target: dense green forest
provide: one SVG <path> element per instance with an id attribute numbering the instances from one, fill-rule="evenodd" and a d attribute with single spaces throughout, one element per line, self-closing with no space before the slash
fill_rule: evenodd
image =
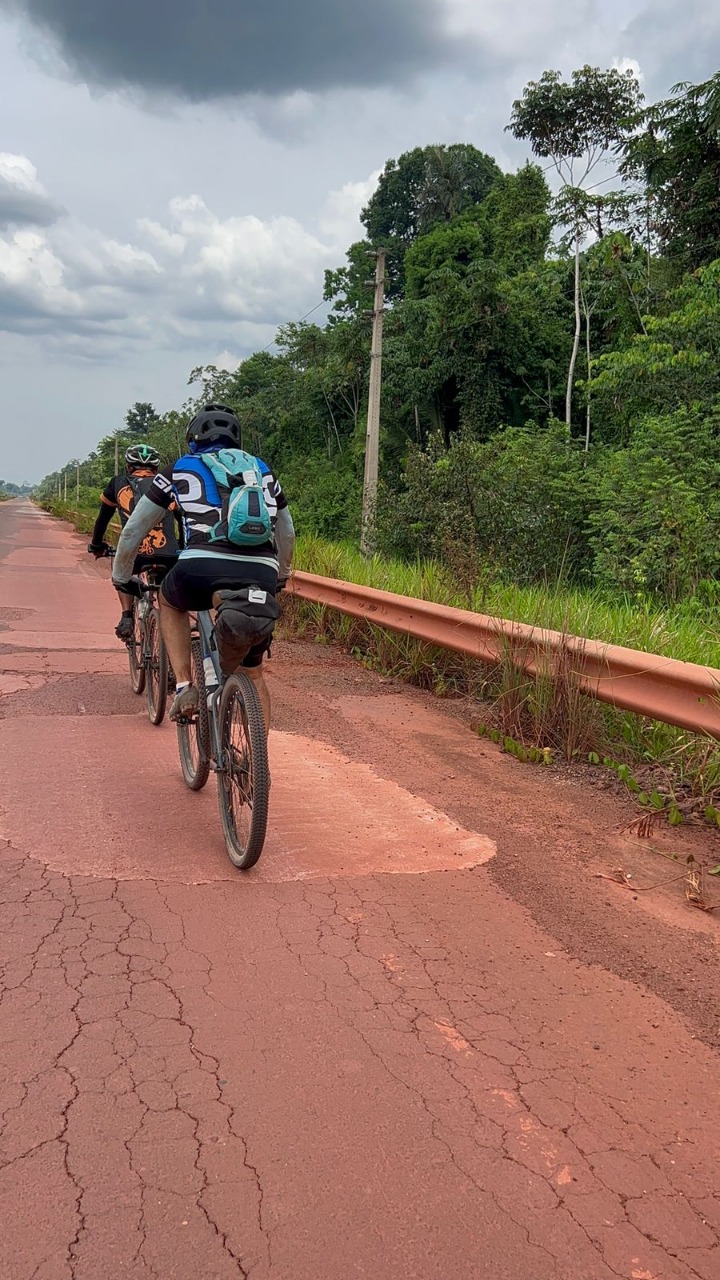
<path id="1" fill-rule="evenodd" d="M 34 486 L 27 484 L 18 484 L 0 479 L 0 497 L 8 498 L 12 497 L 25 496 L 33 492 Z"/>
<path id="2" fill-rule="evenodd" d="M 720 542 L 720 72 L 705 84 L 677 86 L 667 99 L 648 106 L 631 74 L 584 67 L 566 81 L 552 71 L 526 86 L 510 113 L 509 131 L 528 146 L 528 162 L 510 174 L 470 144 L 419 147 L 387 162 L 362 218 L 366 238 L 349 247 L 345 263 L 325 274 L 326 324 L 290 323 L 278 330 L 276 351 L 252 354 L 232 373 L 205 366 L 191 371 L 189 401 L 162 416 L 149 404 L 135 404 L 117 433 L 121 452 L 128 438 L 148 437 L 168 460 L 182 451 L 184 422 L 197 399 L 230 403 L 242 420 L 245 446 L 268 460 L 284 484 L 299 530 L 328 540 L 358 540 L 370 346 L 372 248 L 387 249 L 387 291 L 381 425 L 381 486 L 377 514 L 377 549 L 398 559 L 433 558 L 464 582 L 493 577 L 520 585 L 559 581 L 658 602 L 714 598 Z M 109 434 L 79 469 L 85 500 L 113 473 L 117 436 Z M 42 481 L 40 493 L 76 496 L 76 461 Z"/>

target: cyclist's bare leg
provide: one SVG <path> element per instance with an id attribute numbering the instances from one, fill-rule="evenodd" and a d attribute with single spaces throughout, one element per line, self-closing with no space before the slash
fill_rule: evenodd
<path id="1" fill-rule="evenodd" d="M 176 610 L 171 606 L 160 591 L 159 596 L 161 632 L 168 653 L 169 661 L 178 683 L 188 683 L 191 679 L 191 635 L 189 613 Z"/>
<path id="2" fill-rule="evenodd" d="M 269 689 L 266 683 L 263 672 L 263 663 L 255 667 L 243 668 L 244 672 L 254 683 L 262 711 L 266 733 L 266 737 L 269 733 L 271 718 L 271 701 Z"/>

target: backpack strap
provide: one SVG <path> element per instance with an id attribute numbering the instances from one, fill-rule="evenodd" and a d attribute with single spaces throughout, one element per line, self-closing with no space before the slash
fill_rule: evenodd
<path id="1" fill-rule="evenodd" d="M 127 478 L 134 495 L 135 503 L 143 495 L 143 491 L 137 476 L 133 474 L 129 474 Z"/>
<path id="2" fill-rule="evenodd" d="M 216 453 L 209 452 L 205 455 L 201 455 L 201 461 L 210 471 L 218 485 L 229 491 L 244 486 L 262 487 L 262 476 L 256 460 L 242 450 L 220 450 Z M 241 471 L 234 470 L 232 464 L 237 460 L 237 454 L 245 462 L 251 463 Z"/>
<path id="3" fill-rule="evenodd" d="M 174 513 L 168 510 L 163 517 L 161 524 L 166 540 L 167 545 L 164 554 L 176 554 L 179 547 L 178 526 Z M 145 489 L 140 478 L 132 474 L 126 477 L 134 495 L 133 510 L 138 500 L 147 494 L 153 480 L 149 477 L 142 478 L 150 481 Z"/>

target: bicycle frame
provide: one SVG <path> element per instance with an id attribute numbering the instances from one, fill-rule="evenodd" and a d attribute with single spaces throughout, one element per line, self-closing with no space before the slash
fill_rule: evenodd
<path id="1" fill-rule="evenodd" d="M 156 584 L 149 583 L 144 589 L 142 597 L 137 600 L 135 606 L 138 614 L 138 618 L 142 639 L 142 658 L 146 663 L 149 656 L 146 621 L 148 613 L 156 606 L 158 588 Z M 147 606 L 143 609 L 142 607 L 143 603 Z"/>
<path id="2" fill-rule="evenodd" d="M 225 680 L 225 676 L 221 669 L 215 635 L 213 618 L 209 611 L 199 611 L 196 616 L 197 629 L 200 639 L 203 664 L 208 657 L 212 663 L 216 678 L 216 687 L 207 695 L 207 705 L 210 735 L 210 765 L 216 771 L 223 769 L 223 761 L 218 714 L 219 704 Z"/>
<path id="3" fill-rule="evenodd" d="M 138 575 L 141 584 L 142 594 L 135 602 L 135 609 L 137 613 L 141 637 L 141 660 L 147 670 L 151 660 L 152 654 L 148 644 L 147 623 L 147 617 L 149 612 L 158 606 L 158 598 L 162 577 L 158 582 L 157 569 L 151 564 Z"/>
<path id="4" fill-rule="evenodd" d="M 138 591 L 138 598 L 132 601 L 133 615 L 132 634 L 124 640 L 129 656 L 131 682 L 133 691 L 138 696 L 145 690 L 150 723 L 157 726 L 164 720 L 168 688 L 169 663 L 160 628 L 158 602 L 159 588 L 167 570 L 165 565 L 150 563 L 141 568 L 134 578 Z M 152 631 L 149 624 L 152 618 L 154 623 Z"/>

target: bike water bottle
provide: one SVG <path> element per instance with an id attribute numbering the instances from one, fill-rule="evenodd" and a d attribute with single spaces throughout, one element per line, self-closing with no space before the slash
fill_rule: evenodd
<path id="1" fill-rule="evenodd" d="M 211 656 L 205 656 L 203 660 L 204 676 L 205 684 L 207 695 L 207 703 L 210 709 L 212 697 L 218 684 L 217 676 Z"/>
<path id="2" fill-rule="evenodd" d="M 138 614 L 140 619 L 144 619 L 148 613 L 149 605 L 149 600 L 144 596 L 138 601 Z"/>

